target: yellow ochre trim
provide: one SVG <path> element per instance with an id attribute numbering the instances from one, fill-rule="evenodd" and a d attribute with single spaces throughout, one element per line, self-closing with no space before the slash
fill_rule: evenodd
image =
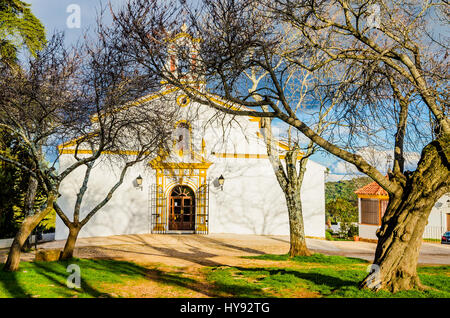
<path id="1" fill-rule="evenodd" d="M 248 154 L 228 153 L 214 153 L 213 155 L 219 158 L 227 158 L 246 159 L 267 159 L 270 157 L 266 154 Z M 285 159 L 285 155 L 280 155 L 279 158 L 281 159 Z M 299 154 L 298 159 L 300 159 L 303 157 L 300 155 Z"/>
<path id="2" fill-rule="evenodd" d="M 290 148 L 288 144 L 282 141 L 277 140 L 277 145 L 281 148 L 285 150 L 290 150 Z M 256 133 L 258 137 L 263 139 L 264 137 L 259 131 Z M 301 153 L 302 155 L 304 154 L 302 153 Z"/>
<path id="3" fill-rule="evenodd" d="M 247 107 L 242 105 L 239 107 L 233 105 L 226 102 L 222 101 L 215 97 L 211 96 L 205 96 L 207 99 L 222 106 L 229 108 L 236 111 L 240 111 L 240 110 L 244 109 L 248 111 L 253 111 L 253 110 Z M 253 115 L 252 118 L 254 118 Z"/>
<path id="4" fill-rule="evenodd" d="M 385 195 L 379 195 L 363 194 L 357 194 L 358 199 L 359 198 L 368 199 L 376 199 L 389 200 L 389 196 Z"/>
<path id="5" fill-rule="evenodd" d="M 180 80 L 179 83 L 184 85 L 197 84 L 206 84 L 206 81 L 198 80 Z M 161 79 L 160 84 L 166 84 L 173 85 L 169 83 L 170 82 L 166 80 L 162 80 Z"/>
<path id="6" fill-rule="evenodd" d="M 150 101 L 160 98 L 166 95 L 174 92 L 180 89 L 175 87 L 176 88 L 171 88 L 165 91 L 145 96 L 136 100 L 132 102 L 130 102 L 121 107 L 119 107 L 107 113 L 101 115 L 104 116 L 113 113 L 122 112 L 120 111 L 126 110 L 132 107 L 138 106 Z M 90 119 L 94 122 L 98 121 L 98 115 L 96 114 Z"/>
<path id="7" fill-rule="evenodd" d="M 77 151 L 74 149 L 60 149 L 59 152 L 61 154 L 76 154 L 74 153 L 81 154 L 91 154 L 93 153 L 92 150 L 82 149 L 78 149 Z M 121 150 L 119 151 L 103 151 L 102 154 L 124 155 L 137 155 L 141 153 L 139 151 L 125 150 Z"/>
<path id="8" fill-rule="evenodd" d="M 92 132 L 85 135 L 78 137 L 72 139 L 64 143 L 57 146 L 58 149 L 60 149 L 68 147 L 75 146 L 79 140 L 80 140 L 86 137 L 93 136 L 97 135 L 99 133 L 97 132 Z"/>
<path id="9" fill-rule="evenodd" d="M 150 162 L 149 163 L 149 164 L 152 168 L 157 169 L 208 169 L 212 164 L 211 162 L 195 163 L 173 163 L 154 161 L 154 160 Z"/>
<path id="10" fill-rule="evenodd" d="M 257 117 L 249 116 L 251 118 L 249 120 L 253 122 L 260 122 L 261 121 L 261 117 Z"/>
<path id="11" fill-rule="evenodd" d="M 188 96 L 183 94 L 184 95 L 180 95 L 176 100 L 177 104 L 181 107 L 185 107 L 189 105 L 190 104 L 190 100 Z M 186 99 L 186 102 L 184 103 L 183 104 L 182 99 Z"/>
<path id="12" fill-rule="evenodd" d="M 200 38 L 195 38 L 191 35 L 185 32 L 181 32 L 179 33 L 173 37 L 167 39 L 168 42 L 174 42 L 181 38 L 187 38 L 194 42 L 200 43 L 203 40 Z"/>

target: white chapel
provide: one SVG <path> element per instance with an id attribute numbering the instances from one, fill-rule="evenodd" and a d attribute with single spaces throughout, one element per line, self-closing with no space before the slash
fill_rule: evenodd
<path id="1" fill-rule="evenodd" d="M 164 233 L 200 234 L 219 233 L 274 235 L 289 235 L 289 222 L 285 197 L 278 183 L 268 157 L 260 120 L 255 117 L 235 117 L 225 128 L 215 117 L 216 111 L 209 107 L 192 101 L 181 90 L 164 84 L 161 90 L 140 99 L 133 107 L 144 107 L 150 103 L 161 103 L 161 107 L 170 103 L 180 108 L 174 131 L 172 153 L 133 166 L 128 170 L 123 183 L 110 200 L 81 230 L 79 237 L 90 237 L 131 234 Z M 325 202 L 324 175 L 327 168 L 309 159 L 301 192 L 305 231 L 306 236 L 323 238 L 325 234 Z M 92 171 L 83 205 L 90 208 L 103 197 L 117 180 L 120 171 L 109 163 L 100 161 Z M 58 202 L 63 211 L 72 211 L 84 174 L 83 169 L 77 169 L 62 181 Z M 74 146 L 69 143 L 59 148 L 60 154 L 59 166 L 63 169 L 73 162 Z M 57 216 L 55 240 L 67 239 L 68 229 Z M 173 38 L 177 43 L 188 41 L 194 50 L 197 40 L 183 30 Z M 277 146 L 280 158 L 288 147 L 283 141 L 278 141 Z M 168 61 L 171 71 L 178 68 L 176 57 Z M 114 156 L 114 154 L 104 154 L 101 156 Z"/>

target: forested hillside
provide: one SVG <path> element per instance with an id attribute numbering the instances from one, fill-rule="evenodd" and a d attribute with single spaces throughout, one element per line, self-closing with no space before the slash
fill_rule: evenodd
<path id="1" fill-rule="evenodd" d="M 357 208 L 358 204 L 357 195 L 353 192 L 373 181 L 368 177 L 359 177 L 349 180 L 345 180 L 333 182 L 326 182 L 325 188 L 326 210 L 326 218 L 331 222 L 357 222 L 358 218 L 358 210 Z"/>
<path id="2" fill-rule="evenodd" d="M 360 177 L 349 180 L 345 180 L 333 182 L 326 182 L 325 189 L 325 198 L 327 203 L 336 199 L 341 198 L 353 203 L 357 205 L 357 197 L 354 191 L 372 182 L 372 179 L 368 177 Z"/>

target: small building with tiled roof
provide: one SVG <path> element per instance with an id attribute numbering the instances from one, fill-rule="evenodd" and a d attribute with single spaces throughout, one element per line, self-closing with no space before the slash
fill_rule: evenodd
<path id="1" fill-rule="evenodd" d="M 358 189 L 354 192 L 358 197 L 359 225 L 359 236 L 361 239 L 372 240 L 377 240 L 376 232 L 381 225 L 382 218 L 386 210 L 389 200 L 388 193 L 376 182 L 372 182 Z M 440 239 L 441 235 L 446 231 L 450 231 L 450 194 L 446 194 L 440 198 L 433 208 L 430 214 L 427 225 L 425 229 L 423 237 L 430 239 Z"/>
<path id="2" fill-rule="evenodd" d="M 377 197 L 382 196 L 387 198 L 388 194 L 378 183 L 374 181 L 375 182 L 370 183 L 355 191 L 355 193 L 359 196 L 372 196 Z"/>
<path id="3" fill-rule="evenodd" d="M 355 191 L 358 197 L 359 225 L 359 236 L 364 239 L 375 240 L 377 239 L 376 234 L 377 229 L 380 227 L 382 217 L 386 209 L 389 199 L 388 194 L 377 182 L 372 182 Z"/>

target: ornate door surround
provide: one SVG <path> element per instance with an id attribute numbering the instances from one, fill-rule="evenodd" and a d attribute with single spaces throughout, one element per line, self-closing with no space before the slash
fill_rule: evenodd
<path id="1" fill-rule="evenodd" d="M 152 203 L 149 213 L 151 216 L 151 233 L 166 233 L 172 231 L 187 231 L 199 234 L 207 234 L 209 229 L 208 223 L 209 209 L 209 202 L 207 179 L 206 180 L 207 171 L 212 163 L 208 162 L 194 163 L 170 163 L 158 161 L 153 161 L 149 164 L 155 169 L 156 179 L 153 188 L 151 201 Z M 191 193 L 187 196 L 179 195 L 172 192 L 180 189 L 191 189 Z"/>

